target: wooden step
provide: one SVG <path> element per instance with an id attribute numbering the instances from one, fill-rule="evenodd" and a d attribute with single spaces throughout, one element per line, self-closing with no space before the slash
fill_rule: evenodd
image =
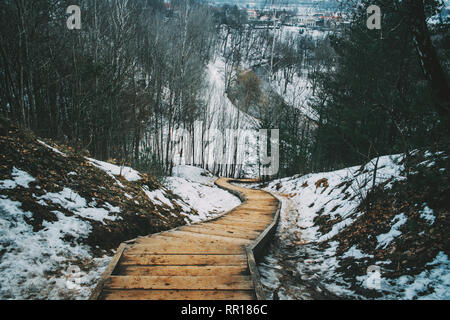
<path id="1" fill-rule="evenodd" d="M 218 224 L 226 226 L 231 226 L 248 229 L 255 230 L 263 230 L 267 227 L 267 223 L 263 223 L 256 221 L 246 221 L 242 219 L 221 219 L 213 222 L 215 223 L 213 224 Z"/>
<path id="2" fill-rule="evenodd" d="M 234 291 L 226 290 L 158 290 L 154 291 L 148 290 L 115 290 L 105 289 L 100 299 L 109 300 L 254 300 L 255 296 L 253 290 L 232 290 Z"/>
<path id="3" fill-rule="evenodd" d="M 163 241 L 159 240 L 152 243 L 143 243 L 134 245 L 125 252 L 128 254 L 229 254 L 245 254 L 245 247 L 236 245 L 210 245 L 206 244 L 202 245 L 194 245 L 191 243 L 185 243 L 179 242 L 169 243 L 169 241 Z"/>
<path id="4" fill-rule="evenodd" d="M 216 226 L 209 224 L 203 225 L 198 225 L 180 228 L 180 230 L 187 230 L 194 231 L 200 233 L 216 235 L 232 236 L 238 238 L 251 239 L 255 239 L 261 233 L 256 231 L 237 229 L 238 228 Z"/>
<path id="5" fill-rule="evenodd" d="M 223 231 L 225 230 L 206 228 L 200 228 L 196 229 L 192 228 L 193 229 L 184 229 L 184 231 L 188 231 L 195 232 L 199 234 L 211 235 L 215 236 L 234 237 L 232 238 L 242 239 L 253 240 L 257 238 L 254 234 L 252 235 L 244 233 L 231 232 Z"/>
<path id="6" fill-rule="evenodd" d="M 128 290 L 133 289 L 156 290 L 249 290 L 253 289 L 253 282 L 249 276 L 223 275 L 225 276 L 111 276 L 105 285 L 105 289 L 123 289 Z"/>
<path id="7" fill-rule="evenodd" d="M 237 226 L 230 224 L 224 225 L 226 224 L 221 224 L 213 222 L 211 222 L 197 227 L 203 228 L 207 228 L 219 230 L 223 230 L 232 233 L 237 233 L 250 234 L 254 236 L 258 236 L 261 232 L 263 229 L 259 230 L 251 227 Z"/>
<path id="8" fill-rule="evenodd" d="M 162 265 L 183 266 L 192 265 L 190 266 L 198 265 L 202 266 L 209 265 L 217 266 L 238 265 L 247 265 L 247 259 L 246 255 L 184 255 L 180 254 L 168 255 L 156 255 L 138 254 L 134 255 L 130 254 L 124 254 L 120 262 L 121 265 Z"/>
<path id="9" fill-rule="evenodd" d="M 253 256 L 247 257 L 247 249 L 273 221 L 275 211 L 278 206 L 278 200 L 264 191 L 252 190 L 230 184 L 228 179 L 219 179 L 218 184 L 229 190 L 238 190 L 248 199 L 240 207 L 231 210 L 228 214 L 213 221 L 181 227 L 173 230 L 135 239 L 122 244 L 92 297 L 109 300 L 246 300 L 264 297 L 262 286 L 254 276 L 256 267 Z"/>
<path id="10" fill-rule="evenodd" d="M 238 244 L 221 243 L 216 240 L 206 239 L 198 239 L 186 238 L 188 239 L 160 236 L 155 237 L 143 238 L 136 241 L 131 247 L 126 250 L 126 253 L 141 254 L 173 254 L 177 253 L 182 254 L 243 254 L 245 249 L 244 245 Z"/>
<path id="11" fill-rule="evenodd" d="M 211 239 L 219 241 L 222 243 L 236 244 L 243 245 L 248 245 L 252 243 L 252 241 L 248 239 L 241 239 L 233 237 L 232 235 L 228 236 L 210 235 L 200 234 L 194 231 L 185 230 L 187 231 L 175 230 L 177 231 L 172 231 L 165 233 L 164 234 L 165 237 L 186 238 L 205 239 Z"/>
<path id="12" fill-rule="evenodd" d="M 129 275 L 152 276 L 211 276 L 223 274 L 236 275 L 248 275 L 248 267 L 244 265 L 217 266 L 209 265 L 207 266 L 122 266 L 113 274 L 117 276 Z"/>

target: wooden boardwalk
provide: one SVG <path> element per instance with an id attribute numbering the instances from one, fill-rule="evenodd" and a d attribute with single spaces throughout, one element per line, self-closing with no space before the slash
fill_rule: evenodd
<path id="1" fill-rule="evenodd" d="M 229 182 L 246 182 L 250 180 L 236 180 L 221 178 L 216 181 L 216 185 L 238 196 L 243 202 L 239 207 L 212 221 L 189 226 L 183 226 L 173 230 L 135 239 L 122 244 L 92 294 L 90 299 L 117 300 L 233 300 L 264 299 L 264 295 L 259 279 L 259 273 L 256 267 L 255 257 L 261 256 L 268 241 L 275 231 L 280 209 L 279 201 L 267 192 L 240 187 Z"/>

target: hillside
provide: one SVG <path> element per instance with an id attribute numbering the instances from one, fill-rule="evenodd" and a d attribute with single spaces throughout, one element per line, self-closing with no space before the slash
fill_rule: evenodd
<path id="1" fill-rule="evenodd" d="M 50 300 L 118 297 L 123 298 L 174 298 L 231 297 L 264 298 L 264 289 L 273 300 L 358 299 L 450 299 L 450 173 L 450 28 L 447 1 L 360 0 L 245 1 L 235 0 L 200 1 L 142 0 L 81 1 L 77 4 L 50 0 L 28 1 L 2 1 L 0 11 L 0 300 Z"/>
<path id="2" fill-rule="evenodd" d="M 211 185 L 215 178 L 204 170 L 194 169 L 195 173 L 187 176 L 170 178 L 162 182 L 124 166 L 119 166 L 85 157 L 71 148 L 38 139 L 32 133 L 20 130 L 2 122 L 0 128 L 0 276 L 0 298 L 5 299 L 82 299 L 87 297 L 118 246 L 123 241 L 211 218 L 239 205 L 239 199 Z M 208 177 L 208 181 L 194 182 L 199 177 Z M 179 172 L 189 172 L 188 168 L 179 168 Z M 215 200 L 219 196 L 223 201 Z"/>
<path id="3" fill-rule="evenodd" d="M 375 187 L 373 185 L 373 176 L 376 159 L 363 166 L 359 166 L 326 173 L 319 173 L 276 180 L 261 187 L 278 195 L 283 204 L 282 218 L 276 241 L 260 268 L 266 288 L 274 299 L 373 299 L 449 299 L 450 275 L 450 225 L 448 207 L 448 157 L 441 153 L 415 151 L 408 176 L 404 155 L 381 157 L 378 162 Z"/>

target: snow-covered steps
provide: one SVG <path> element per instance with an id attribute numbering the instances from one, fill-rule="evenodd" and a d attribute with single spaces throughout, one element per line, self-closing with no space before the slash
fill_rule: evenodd
<path id="1" fill-rule="evenodd" d="M 255 255 L 260 255 L 264 246 L 273 232 L 278 221 L 280 205 L 277 199 L 265 191 L 247 189 L 230 183 L 238 180 L 221 178 L 216 181 L 216 185 L 240 197 L 244 203 L 218 219 L 204 223 L 180 227 L 174 230 L 132 240 L 121 245 L 105 274 L 92 294 L 91 299 L 119 300 L 123 299 L 180 300 L 243 300 L 264 298 L 255 261 Z"/>

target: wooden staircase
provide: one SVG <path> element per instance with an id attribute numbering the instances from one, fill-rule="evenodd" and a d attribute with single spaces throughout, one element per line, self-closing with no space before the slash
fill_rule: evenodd
<path id="1" fill-rule="evenodd" d="M 255 257 L 261 256 L 266 245 L 275 231 L 279 216 L 280 205 L 277 199 L 267 192 L 240 187 L 231 182 L 250 182 L 250 180 L 238 180 L 222 178 L 216 181 L 216 185 L 238 196 L 243 202 L 240 206 L 213 221 L 187 226 L 183 226 L 173 230 L 135 239 L 122 244 L 92 294 L 90 299 L 121 300 L 241 300 L 264 299 L 264 294 L 259 279 L 259 273 L 256 267 Z"/>

